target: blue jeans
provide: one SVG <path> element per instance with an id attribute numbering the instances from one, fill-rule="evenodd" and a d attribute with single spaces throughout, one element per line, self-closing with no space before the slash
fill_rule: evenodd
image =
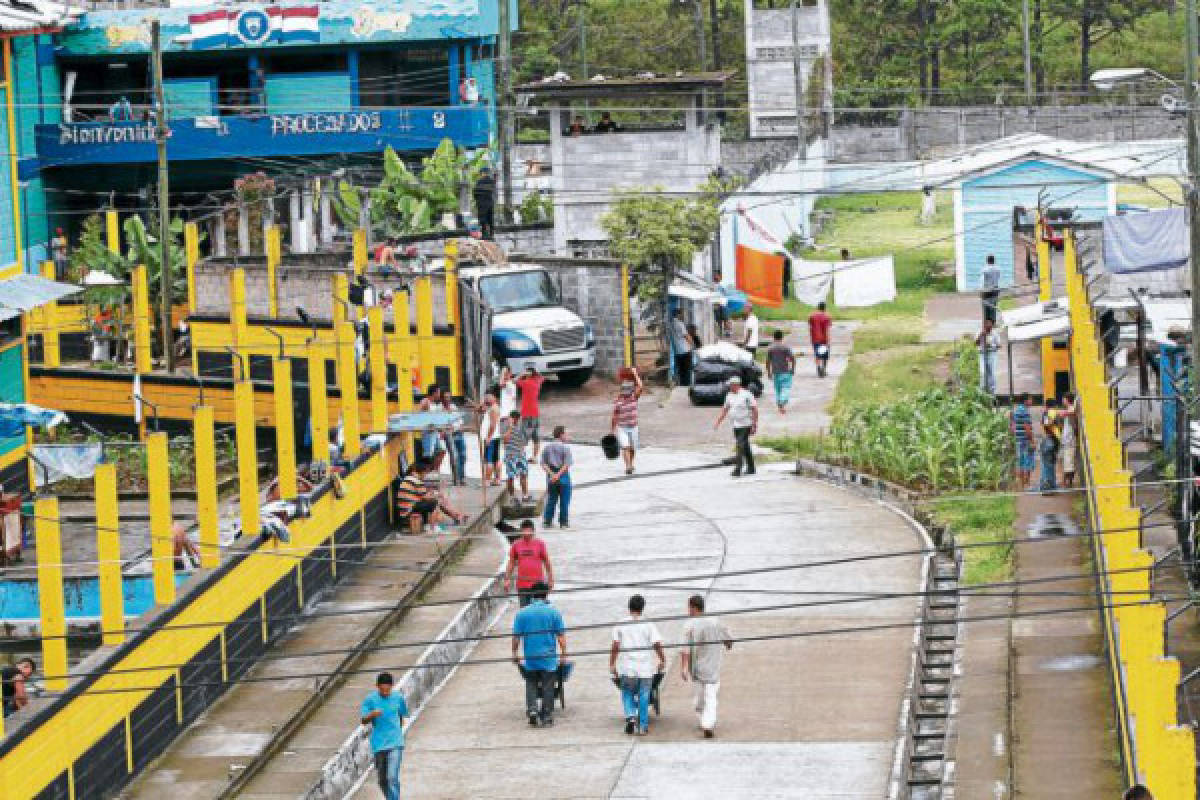
<path id="1" fill-rule="evenodd" d="M 622 702 L 626 719 L 636 716 L 640 730 L 644 731 L 648 729 L 649 719 L 649 703 L 653 678 L 635 678 L 627 676 L 620 676 Z"/>
<path id="2" fill-rule="evenodd" d="M 1045 491 L 1055 490 L 1057 488 L 1056 481 L 1056 470 L 1059 442 L 1048 436 L 1044 436 L 1040 442 L 1041 471 L 1040 490 Z"/>
<path id="3" fill-rule="evenodd" d="M 572 484 L 569 470 L 556 482 L 548 481 L 546 499 L 543 518 L 544 525 L 548 526 L 552 522 L 557 506 L 559 514 L 559 523 L 564 526 L 568 524 L 569 506 L 572 494 Z"/>
<path id="4" fill-rule="evenodd" d="M 403 753 L 403 747 L 379 751 L 374 754 L 378 782 L 386 800 L 400 800 L 400 780 L 399 776 Z"/>
<path id="5" fill-rule="evenodd" d="M 456 468 L 456 476 L 459 481 L 465 480 L 465 471 L 467 459 L 467 445 L 465 435 L 461 432 L 454 432 L 452 439 L 455 453 L 454 453 Z"/>
<path id="6" fill-rule="evenodd" d="M 980 368 L 980 378 L 981 388 L 984 392 L 994 395 L 996 391 L 997 350 L 987 350 L 979 354 Z"/>

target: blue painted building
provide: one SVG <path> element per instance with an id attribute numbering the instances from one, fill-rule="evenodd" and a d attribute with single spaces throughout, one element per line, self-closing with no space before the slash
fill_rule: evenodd
<path id="1" fill-rule="evenodd" d="M 1019 206 L 1028 209 L 1074 209 L 1078 221 L 1099 221 L 1106 215 L 1115 213 L 1115 172 L 1061 157 L 1030 153 L 962 175 L 950 184 L 953 188 L 956 253 L 956 283 L 959 291 L 977 291 L 981 284 L 981 274 L 987 255 L 994 255 L 1001 272 L 1001 286 L 1013 285 L 1015 272 L 1014 209 Z"/>
<path id="2" fill-rule="evenodd" d="M 227 190 L 237 176 L 260 169 L 281 174 L 323 171 L 377 157 L 388 145 L 401 154 L 426 155 L 445 137 L 466 148 L 488 146 L 494 125 L 493 59 L 498 32 L 499 0 L 384 0 L 369 4 L 346 0 L 318 2 L 252 3 L 88 11 L 52 39 L 34 44 L 29 79 L 38 101 L 30 106 L 33 124 L 21 130 L 30 145 L 19 164 L 23 178 L 43 177 L 58 209 L 96 207 L 95 196 L 72 199 L 71 192 L 148 190 L 156 180 L 151 58 L 151 19 L 159 19 L 164 53 L 164 91 L 170 134 L 168 149 L 173 192 Z M 515 27 L 517 0 L 506 1 Z"/>

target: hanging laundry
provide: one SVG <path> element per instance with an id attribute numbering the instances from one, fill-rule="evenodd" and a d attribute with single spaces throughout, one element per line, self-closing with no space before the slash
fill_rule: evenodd
<path id="1" fill-rule="evenodd" d="M 855 260 L 837 263 L 834 278 L 834 302 L 839 307 L 866 307 L 896 300 L 896 291 L 893 256 L 889 255 L 880 257 Z"/>
<path id="2" fill-rule="evenodd" d="M 103 459 L 103 448 L 100 443 L 76 445 L 35 445 L 32 452 L 36 485 L 40 487 L 52 484 L 67 478 L 86 479 L 94 476 L 97 466 Z"/>
<path id="3" fill-rule="evenodd" d="M 1133 213 L 1105 217 L 1103 221 L 1103 245 L 1104 267 L 1109 273 L 1124 273 L 1171 269 L 1185 266 L 1189 259 L 1189 238 L 1185 208 L 1172 208 L 1164 210 Z"/>
<path id="4" fill-rule="evenodd" d="M 826 301 L 833 284 L 834 274 L 839 262 L 819 261 L 812 261 L 800 259 L 793 259 L 793 290 L 796 298 L 807 306 L 815 306 L 819 303 Z"/>

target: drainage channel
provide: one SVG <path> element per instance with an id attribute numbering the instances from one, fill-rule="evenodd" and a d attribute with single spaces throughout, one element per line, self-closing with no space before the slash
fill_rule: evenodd
<path id="1" fill-rule="evenodd" d="M 952 768 L 946 756 L 947 739 L 950 734 L 951 699 L 958 643 L 959 587 L 961 564 L 952 552 L 939 551 L 930 563 L 931 579 L 923 603 L 917 657 L 914 664 L 913 693 L 909 706 L 906 755 L 905 796 L 911 800 L 940 800 Z"/>

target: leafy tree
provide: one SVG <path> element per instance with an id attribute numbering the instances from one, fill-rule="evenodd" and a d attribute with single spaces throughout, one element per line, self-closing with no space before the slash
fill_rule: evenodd
<path id="1" fill-rule="evenodd" d="M 714 178 L 703 185 L 701 193 L 693 197 L 679 197 L 663 194 L 660 187 L 627 191 L 619 195 L 611 210 L 602 217 L 601 223 L 609 237 L 609 248 L 613 257 L 629 265 L 638 295 L 644 300 L 662 299 L 665 295 L 665 289 L 675 272 L 688 267 L 697 252 L 711 241 L 719 225 L 719 205 L 721 193 L 733 187 L 731 181 L 722 182 Z"/>

